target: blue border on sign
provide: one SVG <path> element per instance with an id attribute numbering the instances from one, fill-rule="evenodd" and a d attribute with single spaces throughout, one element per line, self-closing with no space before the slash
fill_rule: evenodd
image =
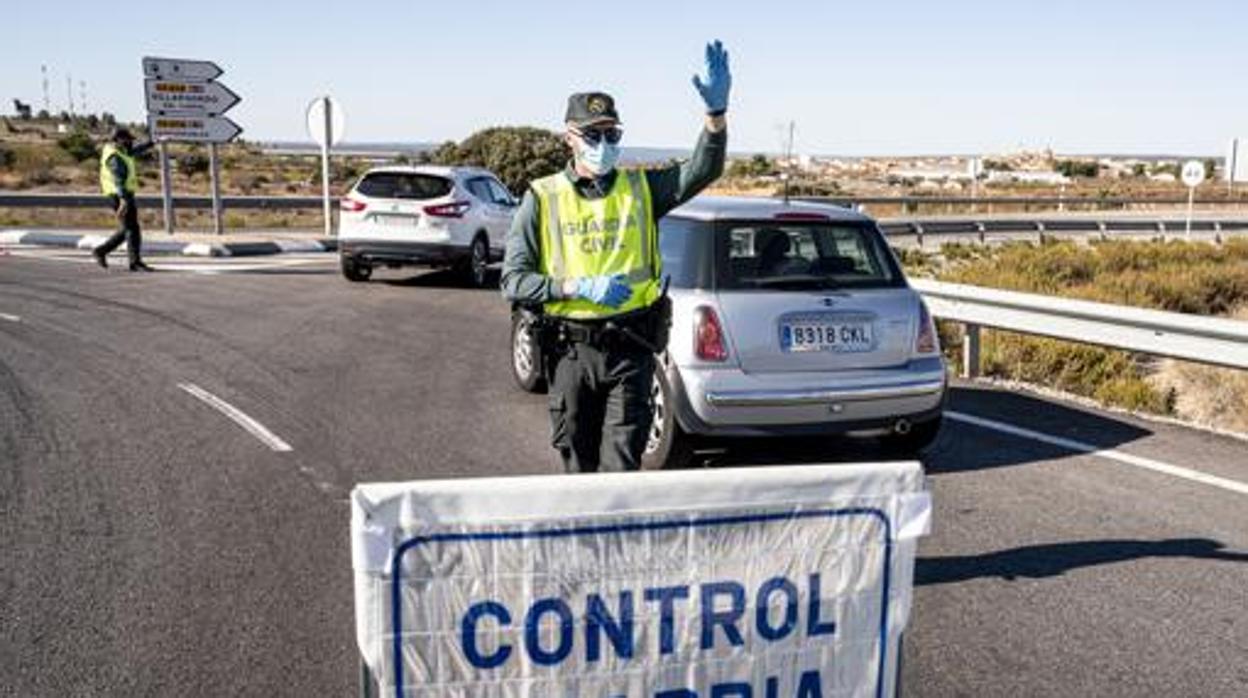
<path id="1" fill-rule="evenodd" d="M 848 516 L 873 516 L 883 524 L 885 549 L 883 568 L 881 614 L 879 626 L 880 654 L 877 670 L 876 698 L 883 698 L 886 663 L 889 596 L 890 591 L 892 542 L 891 522 L 884 512 L 877 508 L 862 507 L 856 508 L 717 517 L 688 521 L 666 521 L 596 526 L 583 526 L 560 529 L 473 533 L 449 533 L 415 537 L 403 542 L 395 549 L 391 567 L 393 571 L 391 588 L 392 622 L 394 636 L 393 655 L 395 674 L 395 697 L 403 698 L 403 673 L 401 631 L 401 596 L 402 556 L 409 550 L 420 545 L 436 543 L 451 543 L 490 540 L 512 540 L 574 537 L 586 535 L 612 534 L 651 530 L 667 530 L 681 528 L 694 528 L 816 518 L 836 518 Z"/>

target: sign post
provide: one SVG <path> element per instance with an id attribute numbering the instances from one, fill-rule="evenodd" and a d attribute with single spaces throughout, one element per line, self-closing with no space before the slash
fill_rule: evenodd
<path id="1" fill-rule="evenodd" d="M 162 199 L 164 227 L 167 234 L 173 234 L 176 223 L 174 217 L 174 211 L 172 199 L 172 184 L 168 153 L 168 145 L 162 141 L 158 145 Z"/>
<path id="2" fill-rule="evenodd" d="M 330 193 L 330 148 L 341 140 L 345 125 L 345 119 L 341 106 L 330 96 L 326 95 L 312 101 L 309 105 L 306 114 L 308 134 L 321 146 L 321 157 L 324 227 L 326 236 L 331 238 L 334 234 Z"/>
<path id="3" fill-rule="evenodd" d="M 149 133 L 152 138 L 160 142 L 161 166 L 166 232 L 173 233 L 174 215 L 166 141 L 208 143 L 214 234 L 223 234 L 218 144 L 233 141 L 242 131 L 241 127 L 223 115 L 242 99 L 226 86 L 214 81 L 224 73 L 215 63 L 208 61 L 144 57 L 142 61 Z"/>
<path id="4" fill-rule="evenodd" d="M 1204 164 L 1197 160 L 1190 160 L 1184 164 L 1181 173 L 1182 182 L 1189 187 L 1185 231 L 1185 236 L 1190 239 L 1191 233 L 1191 223 L 1193 214 L 1194 194 L 1196 187 L 1206 179 L 1206 170 Z"/>

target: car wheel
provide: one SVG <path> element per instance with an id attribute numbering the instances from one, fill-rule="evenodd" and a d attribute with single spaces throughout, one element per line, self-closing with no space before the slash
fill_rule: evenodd
<path id="1" fill-rule="evenodd" d="M 885 437 L 885 444 L 888 450 L 896 455 L 909 456 L 917 456 L 934 443 L 938 436 L 943 422 L 943 416 L 938 416 L 933 419 L 913 425 L 906 434 L 891 433 Z"/>
<path id="2" fill-rule="evenodd" d="M 489 247 L 488 238 L 482 232 L 475 237 L 470 247 L 468 259 L 463 262 L 462 271 L 467 281 L 475 288 L 481 288 L 485 286 L 488 278 L 489 256 Z"/>
<path id="3" fill-rule="evenodd" d="M 641 464 L 642 470 L 682 469 L 692 464 L 693 456 L 689 435 L 682 430 L 674 415 L 672 390 L 663 367 L 659 365 L 656 369 L 651 392 L 654 413 Z"/>
<path id="4" fill-rule="evenodd" d="M 368 264 L 360 262 L 350 255 L 343 254 L 340 258 L 342 275 L 348 280 L 354 282 L 363 282 L 368 281 L 371 275 L 372 269 Z"/>
<path id="5" fill-rule="evenodd" d="M 544 359 L 538 339 L 532 325 L 533 313 L 523 310 L 517 310 L 512 313 L 511 332 L 511 366 L 513 377 L 517 385 L 524 391 L 538 394 L 545 393 L 547 388 L 544 373 Z"/>

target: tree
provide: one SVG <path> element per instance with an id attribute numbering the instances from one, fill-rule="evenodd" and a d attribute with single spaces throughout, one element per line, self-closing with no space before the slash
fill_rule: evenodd
<path id="1" fill-rule="evenodd" d="M 477 166 L 492 170 L 514 194 L 524 193 L 531 181 L 560 170 L 572 156 L 571 150 L 557 134 L 546 130 L 530 127 L 494 127 L 479 131 L 458 144 L 451 142 L 444 143 L 429 154 L 429 161 L 436 164 Z"/>
<path id="2" fill-rule="evenodd" d="M 91 137 L 85 130 L 75 129 L 57 141 L 58 146 L 72 157 L 76 161 L 81 162 L 96 158 L 99 154 L 95 144 Z"/>
<path id="3" fill-rule="evenodd" d="M 1212 180 L 1215 176 L 1217 162 L 1214 158 L 1209 158 L 1204 161 L 1205 171 L 1205 176 L 1206 180 Z"/>
<path id="4" fill-rule="evenodd" d="M 1100 167 L 1098 162 L 1092 161 L 1088 161 L 1070 160 L 1069 159 L 1056 161 L 1053 169 L 1069 178 L 1080 177 L 1085 177 L 1094 178 L 1098 176 Z"/>

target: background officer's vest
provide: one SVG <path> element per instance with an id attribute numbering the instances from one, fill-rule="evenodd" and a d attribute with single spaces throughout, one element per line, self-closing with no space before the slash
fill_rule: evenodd
<path id="1" fill-rule="evenodd" d="M 658 299 L 661 261 L 649 187 L 644 172 L 639 170 L 618 170 L 612 190 L 602 199 L 589 199 L 579 196 L 567 175 L 561 172 L 535 181 L 531 185 L 539 203 L 540 218 L 541 269 L 544 274 L 561 280 L 572 277 L 625 274 L 633 291 L 631 299 L 616 310 L 582 299 L 552 301 L 545 304 L 546 314 L 573 319 L 602 318 L 650 306 Z"/>
<path id="2" fill-rule="evenodd" d="M 116 148 L 112 143 L 104 145 L 101 155 L 99 170 L 99 177 L 101 189 L 104 195 L 123 195 L 116 191 L 113 174 L 108 165 L 109 158 L 115 155 L 120 158 L 127 168 L 126 178 L 124 184 L 126 192 L 132 194 L 137 191 L 138 183 L 137 171 L 134 158 Z"/>

